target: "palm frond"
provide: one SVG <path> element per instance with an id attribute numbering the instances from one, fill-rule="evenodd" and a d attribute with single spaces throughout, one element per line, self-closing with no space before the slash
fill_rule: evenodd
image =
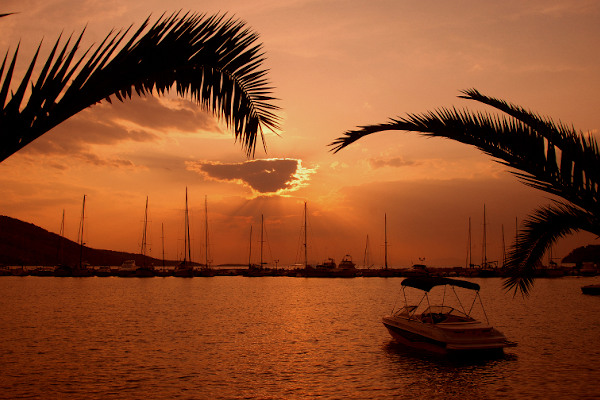
<path id="1" fill-rule="evenodd" d="M 57 40 L 35 83 L 31 80 L 37 57 L 37 52 L 17 90 L 8 100 L 8 94 L 12 81 L 18 48 L 10 60 L 8 51 L 0 70 L 0 162 L 41 135 L 87 107 L 103 100 L 111 101 L 112 95 L 121 101 L 132 97 L 134 91 L 137 95 L 156 94 L 162 95 L 174 88 L 179 96 L 189 96 L 201 106 L 225 122 L 250 157 L 254 155 L 257 136 L 261 137 L 265 149 L 264 130 L 279 131 L 278 107 L 273 104 L 272 90 L 266 78 L 267 71 L 262 66 L 265 58 L 257 34 L 246 28 L 243 22 L 222 15 L 184 14 L 176 13 L 169 16 L 161 16 L 151 27 L 149 18 L 127 39 L 131 28 L 118 32 L 112 30 L 94 51 L 91 47 L 77 58 L 83 31 L 71 45 L 71 38 L 59 49 L 61 38 Z M 25 90 L 30 84 L 32 89 L 27 99 Z M 4 75 L 7 60 L 10 64 Z"/>
<path id="2" fill-rule="evenodd" d="M 513 290 L 515 294 L 519 291 L 526 296 L 532 288 L 536 268 L 540 265 L 543 256 L 557 240 L 575 232 L 582 230 L 598 234 L 600 233 L 600 222 L 596 216 L 586 211 L 568 204 L 557 202 L 553 205 L 544 207 L 538 209 L 524 221 L 524 228 L 519 231 L 516 242 L 510 250 L 507 256 L 506 267 L 510 275 L 504 282 L 504 289 Z"/>
<path id="3" fill-rule="evenodd" d="M 490 99 L 484 101 L 516 116 L 508 118 L 479 112 L 473 113 L 467 110 L 448 109 L 444 108 L 418 115 L 410 114 L 403 118 L 393 119 L 384 124 L 364 126 L 346 132 L 340 137 L 330 144 L 334 153 L 365 136 L 378 132 L 394 130 L 417 132 L 426 136 L 443 137 L 473 146 L 493 157 L 496 161 L 513 169 L 511 172 L 528 185 L 561 197 L 585 209 L 600 210 L 598 199 L 598 191 L 600 187 L 600 178 L 599 173 L 600 157 L 597 144 L 593 138 L 585 138 L 574 131 L 516 107 Z M 474 100 L 488 99 L 474 96 L 474 92 L 470 92 Z"/>
<path id="4" fill-rule="evenodd" d="M 365 136 L 375 133 L 392 130 L 416 132 L 426 136 L 447 138 L 476 147 L 496 161 L 511 168 L 511 172 L 527 185 L 563 198 L 566 202 L 539 209 L 526 221 L 524 230 L 519 233 L 517 243 L 507 258 L 511 277 L 506 280 L 505 287 L 525 294 L 529 293 L 533 280 L 535 267 L 540 261 L 545 251 L 558 239 L 577 230 L 582 230 L 600 234 L 600 155 L 596 140 L 590 136 L 586 137 L 571 128 L 504 101 L 483 95 L 475 89 L 464 90 L 460 97 L 486 104 L 506 114 L 498 116 L 486 113 L 444 108 L 420 114 L 410 114 L 402 118 L 392 119 L 385 124 L 363 126 L 346 132 L 330 144 L 335 153 Z"/>

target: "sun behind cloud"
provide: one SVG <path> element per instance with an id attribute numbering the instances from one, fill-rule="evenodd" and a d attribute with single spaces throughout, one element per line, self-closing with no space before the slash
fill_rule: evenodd
<path id="1" fill-rule="evenodd" d="M 285 158 L 281 159 L 269 159 L 251 160 L 238 163 L 225 163 L 214 161 L 199 161 L 186 163 L 188 170 L 195 171 L 203 175 L 208 179 L 224 182 L 234 182 L 249 188 L 255 196 L 276 195 L 280 196 L 295 191 L 308 184 L 311 175 L 315 172 L 317 168 L 306 168 L 302 166 L 302 160 Z"/>

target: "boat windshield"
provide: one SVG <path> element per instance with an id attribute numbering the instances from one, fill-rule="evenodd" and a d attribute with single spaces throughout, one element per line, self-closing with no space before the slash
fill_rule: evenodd
<path id="1" fill-rule="evenodd" d="M 401 307 L 397 312 L 396 310 L 395 315 L 398 315 L 409 316 L 414 313 L 418 306 L 414 305 L 408 305 Z"/>
<path id="2" fill-rule="evenodd" d="M 450 306 L 445 306 L 437 305 L 435 306 L 431 306 L 424 311 L 421 315 L 421 321 L 431 323 L 443 323 L 466 322 L 470 322 L 475 320 L 468 315 L 461 311 Z"/>

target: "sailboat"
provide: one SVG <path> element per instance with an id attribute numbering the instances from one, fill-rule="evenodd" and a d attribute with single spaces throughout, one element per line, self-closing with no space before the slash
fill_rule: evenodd
<path id="1" fill-rule="evenodd" d="M 161 234 L 162 256 L 162 267 L 157 269 L 156 267 L 154 271 L 155 276 L 165 277 L 168 276 L 172 275 L 170 270 L 167 270 L 166 266 L 165 265 L 165 256 L 164 241 L 165 237 L 164 232 L 164 223 L 161 223 Z"/>
<path id="2" fill-rule="evenodd" d="M 59 239 L 57 255 L 57 264 L 53 271 L 53 276 L 60 276 L 70 269 L 65 266 L 64 257 L 64 245 L 65 223 L 65 210 L 63 209 L 60 229 L 59 234 Z"/>
<path id="3" fill-rule="evenodd" d="M 303 223 L 303 227 L 302 231 L 303 235 L 303 254 L 304 252 L 303 268 L 298 270 L 297 276 L 309 277 L 314 275 L 314 268 L 308 265 L 308 259 L 307 236 L 307 203 L 305 200 L 304 204 Z"/>
<path id="4" fill-rule="evenodd" d="M 477 265 L 473 264 L 472 255 L 472 236 L 471 221 L 471 217 L 469 217 L 468 222 L 468 227 L 467 248 L 467 252 L 465 264 L 465 267 L 461 273 L 462 276 L 478 276 L 478 269 L 476 270 Z"/>
<path id="5" fill-rule="evenodd" d="M 367 233 L 363 261 L 363 268 L 368 269 L 372 268 L 374 265 L 371 261 L 371 252 L 370 247 L 369 236 Z"/>
<path id="6" fill-rule="evenodd" d="M 176 267 L 174 271 L 174 276 L 179 277 L 193 277 L 193 267 L 191 261 L 191 253 L 190 232 L 189 223 L 188 200 L 187 188 L 186 186 L 185 206 L 184 229 L 184 257 L 182 262 L 178 265 Z"/>
<path id="7" fill-rule="evenodd" d="M 391 269 L 388 268 L 388 246 L 389 248 L 387 233 L 387 213 L 384 213 L 384 241 L 383 245 L 384 249 L 384 263 L 383 268 L 372 268 L 374 264 L 373 262 L 369 261 L 370 257 L 370 250 L 369 237 L 367 234 L 367 242 L 365 248 L 365 255 L 363 264 L 365 268 L 360 271 L 360 275 L 365 276 L 390 277 L 395 276 L 398 274 L 397 270 Z"/>
<path id="8" fill-rule="evenodd" d="M 140 254 L 142 259 L 142 266 L 137 266 L 134 259 L 124 261 L 119 268 L 117 275 L 120 277 L 151 277 L 155 276 L 154 270 L 153 266 L 146 266 L 147 234 L 147 226 L 148 204 L 148 197 L 146 197 L 146 203 L 144 221 Z"/>
<path id="9" fill-rule="evenodd" d="M 263 256 L 264 234 L 264 216 L 265 215 L 261 214 L 261 222 L 260 243 L 259 262 L 258 266 L 251 264 L 251 258 L 252 228 L 251 226 L 250 239 L 250 246 L 249 263 L 249 267 L 247 272 L 247 276 L 254 277 L 262 276 L 271 275 L 270 271 L 263 266 L 267 263 L 263 261 Z"/>
<path id="10" fill-rule="evenodd" d="M 147 195 L 146 200 L 143 231 L 141 247 L 142 265 L 135 270 L 135 277 L 155 277 L 154 265 L 147 265 L 147 236 L 148 214 L 148 197 Z"/>
<path id="11" fill-rule="evenodd" d="M 85 210 L 85 205 L 86 195 L 84 194 L 83 198 L 81 218 L 80 221 L 78 235 L 78 242 L 80 249 L 80 253 L 79 262 L 77 266 L 71 267 L 67 265 L 61 265 L 55 268 L 54 272 L 54 276 L 65 277 L 69 276 L 76 277 L 83 277 L 92 276 L 93 272 L 91 269 L 87 268 L 87 264 L 83 262 L 84 240 L 84 232 Z M 64 223 L 62 228 L 64 230 Z"/>
<path id="12" fill-rule="evenodd" d="M 332 277 L 345 278 L 354 277 L 357 275 L 357 271 L 350 255 L 346 254 L 342 259 L 340 265 L 336 265 L 334 258 L 328 258 L 323 262 L 313 267 L 307 265 L 307 237 L 306 233 L 307 223 L 307 206 L 305 201 L 304 210 L 304 236 L 305 262 L 305 268 L 301 271 L 300 275 L 306 277 L 324 277 L 328 278 Z"/>
<path id="13" fill-rule="evenodd" d="M 214 276 L 214 270 L 210 267 L 209 244 L 209 238 L 208 217 L 207 196 L 205 196 L 205 262 L 204 266 L 197 270 L 193 271 L 194 276 L 206 277 L 210 277 Z"/>
<path id="14" fill-rule="evenodd" d="M 486 209 L 484 203 L 483 224 L 483 231 L 482 252 L 482 256 L 481 267 L 478 272 L 478 277 L 494 277 L 498 275 L 498 270 L 497 272 L 498 265 L 497 261 L 488 261 L 487 256 L 487 248 L 486 225 Z"/>
<path id="15" fill-rule="evenodd" d="M 59 235 L 57 251 L 57 263 L 55 267 L 49 266 L 41 266 L 30 272 L 31 275 L 36 276 L 51 276 L 55 275 L 56 269 L 63 264 L 64 252 L 63 246 L 64 238 L 64 223 L 65 211 L 63 208 L 62 216 L 62 220 Z"/>
<path id="16" fill-rule="evenodd" d="M 64 222 L 65 212 L 63 208 L 61 227 L 60 227 L 58 251 L 58 265 L 54 269 L 54 273 L 53 271 L 54 276 L 63 277 L 68 276 L 72 276 L 72 269 L 64 263 Z"/>
<path id="17" fill-rule="evenodd" d="M 81 216 L 78 236 L 79 240 L 78 240 L 80 247 L 80 257 L 78 266 L 72 269 L 72 276 L 77 277 L 83 277 L 92 276 L 93 274 L 91 269 L 89 269 L 87 263 L 84 263 L 83 258 L 84 244 L 85 246 L 84 237 L 84 233 L 85 211 L 85 204 L 86 196 L 84 193 L 83 199 Z"/>

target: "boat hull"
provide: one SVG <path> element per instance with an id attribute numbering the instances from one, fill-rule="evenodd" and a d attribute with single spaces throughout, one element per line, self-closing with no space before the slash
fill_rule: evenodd
<path id="1" fill-rule="evenodd" d="M 583 294 L 592 295 L 600 295 L 600 284 L 592 284 L 594 285 L 590 285 L 582 286 L 581 289 Z"/>
<path id="2" fill-rule="evenodd" d="M 384 317 L 382 322 L 394 339 L 401 344 L 414 348 L 442 354 L 459 353 L 502 353 L 504 348 L 517 345 L 507 340 L 502 333 L 491 327 L 479 322 L 459 324 L 435 324 L 425 323 L 412 319 L 391 316 Z"/>

